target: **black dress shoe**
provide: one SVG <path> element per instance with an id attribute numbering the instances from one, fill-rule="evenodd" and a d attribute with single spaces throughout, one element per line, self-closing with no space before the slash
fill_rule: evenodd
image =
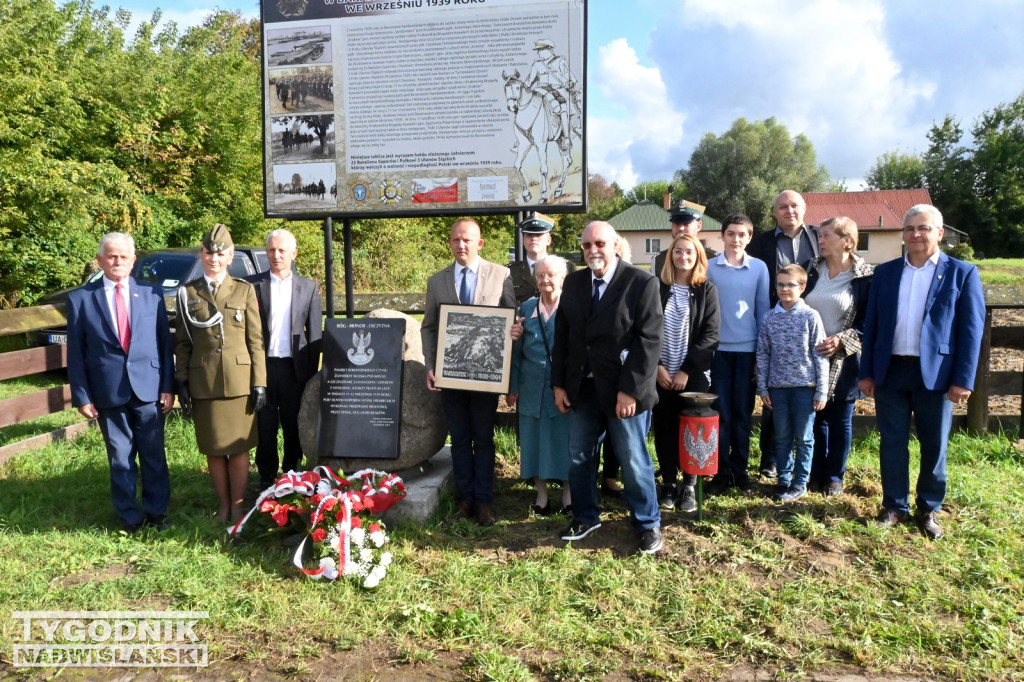
<path id="1" fill-rule="evenodd" d="M 884 508 L 878 513 L 877 520 L 880 526 L 885 527 L 891 527 L 901 523 L 905 523 L 909 519 L 909 515 L 905 512 L 886 508 Z"/>
<path id="2" fill-rule="evenodd" d="M 530 509 L 533 514 L 539 516 L 547 516 L 551 515 L 555 512 L 549 500 L 549 502 L 542 507 L 536 504 L 531 505 Z"/>
<path id="3" fill-rule="evenodd" d="M 475 508 L 473 504 L 466 501 L 461 501 L 457 503 L 456 512 L 456 516 L 459 518 L 469 519 L 475 517 Z"/>
<path id="4" fill-rule="evenodd" d="M 733 485 L 733 478 L 727 474 L 717 474 L 714 478 L 704 489 L 706 495 L 711 496 L 724 495 Z"/>
<path id="5" fill-rule="evenodd" d="M 916 521 L 921 531 L 931 540 L 936 540 L 942 537 L 943 532 L 937 521 L 937 512 L 933 511 L 923 512 L 918 511 L 916 515 Z"/>
<path id="6" fill-rule="evenodd" d="M 759 473 L 762 478 L 767 478 L 769 479 L 777 477 L 777 469 L 775 465 L 771 464 L 760 467 Z"/>
<path id="7" fill-rule="evenodd" d="M 476 520 L 479 525 L 485 527 L 493 526 L 496 522 L 496 520 L 489 505 L 478 505 Z"/>
<path id="8" fill-rule="evenodd" d="M 147 514 L 143 524 L 148 527 L 153 527 L 160 531 L 166 530 L 171 526 L 165 515 L 153 515 Z"/>
<path id="9" fill-rule="evenodd" d="M 133 534 L 141 530 L 144 524 L 144 520 L 143 522 L 129 523 L 121 523 L 119 528 L 123 531 L 128 534 Z"/>
<path id="10" fill-rule="evenodd" d="M 623 498 L 624 494 L 623 490 L 610 487 L 606 483 L 602 483 L 601 488 L 601 492 L 604 497 L 619 499 Z"/>

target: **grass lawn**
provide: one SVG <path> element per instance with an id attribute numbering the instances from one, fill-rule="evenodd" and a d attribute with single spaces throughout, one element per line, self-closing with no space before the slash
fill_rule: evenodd
<path id="1" fill-rule="evenodd" d="M 604 527 L 572 548 L 557 539 L 566 519 L 529 517 L 534 491 L 519 481 L 514 437 L 499 433 L 498 525 L 488 529 L 451 519 L 450 501 L 426 524 L 404 523 L 391 529 L 395 564 L 376 591 L 301 577 L 290 566 L 290 551 L 252 527 L 248 542 L 225 543 L 223 528 L 210 521 L 215 499 L 187 422 L 174 416 L 167 426 L 173 494 L 170 530 L 128 536 L 114 531 L 103 445 L 98 432 L 17 457 L 0 470 L 0 601 L 9 613 L 0 619 L 0 660 L 13 677 L 36 672 L 9 668 L 14 643 L 21 637 L 20 622 L 7 616 L 15 610 L 208 610 L 211 616 L 196 629 L 210 649 L 211 678 L 562 680 L 697 680 L 750 673 L 792 680 L 818 673 L 850 673 L 978 680 L 1020 678 L 1024 641 L 1024 459 L 1005 437 L 954 438 L 950 451 L 950 490 L 943 522 L 947 537 L 931 543 L 910 526 L 884 530 L 867 521 L 880 505 L 875 436 L 857 443 L 850 461 L 846 494 L 834 499 L 811 495 L 790 506 L 775 505 L 760 495 L 709 500 L 703 524 L 671 512 L 664 519 L 666 549 L 656 557 L 630 556 L 635 544 L 624 505 L 609 504 Z M 92 680 L 104 671 L 66 669 L 61 677 Z"/>
<path id="2" fill-rule="evenodd" d="M 973 261 L 978 267 L 983 284 L 989 286 L 1019 286 L 1024 285 L 1024 259 L 990 258 Z"/>

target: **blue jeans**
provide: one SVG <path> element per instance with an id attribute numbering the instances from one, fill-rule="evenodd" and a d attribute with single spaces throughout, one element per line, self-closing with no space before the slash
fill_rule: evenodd
<path id="1" fill-rule="evenodd" d="M 720 421 L 719 438 L 719 472 L 730 475 L 738 482 L 747 480 L 755 389 L 752 381 L 756 356 L 754 352 L 717 351 L 713 357 L 711 369 L 711 391 L 719 396 L 717 403 Z"/>
<path id="2" fill-rule="evenodd" d="M 569 483 L 572 494 L 574 522 L 592 526 L 599 522 L 597 479 L 600 437 L 605 431 L 612 442 L 621 467 L 625 498 L 632 511 L 634 525 L 641 530 L 660 527 L 660 511 L 658 505 L 653 465 L 645 443 L 651 420 L 651 411 L 641 412 L 627 419 L 610 418 L 598 404 L 592 383 L 585 381 L 571 410 L 569 443 L 570 455 Z"/>
<path id="3" fill-rule="evenodd" d="M 778 484 L 798 488 L 806 488 L 809 477 L 813 454 L 814 437 L 813 433 L 814 417 L 813 400 L 815 391 L 814 387 L 769 388 L 775 429 L 775 442 L 776 464 L 778 472 Z"/>
<path id="4" fill-rule="evenodd" d="M 921 464 L 916 489 L 916 502 L 919 512 L 937 511 L 941 509 L 946 489 L 946 458 L 947 440 L 952 420 L 952 403 L 946 399 L 947 391 L 930 391 L 924 387 L 918 360 L 904 361 L 893 357 L 889 364 L 884 383 L 875 387 L 875 403 L 880 442 L 879 453 L 883 495 L 882 504 L 887 509 L 909 513 L 909 458 L 910 419 L 913 412 L 920 449 Z"/>
<path id="5" fill-rule="evenodd" d="M 834 483 L 842 483 L 845 473 L 846 464 L 852 441 L 852 418 L 854 407 L 854 400 L 829 400 L 823 410 L 816 413 L 814 423 L 814 453 L 811 474 L 811 479 L 822 484 Z"/>
<path id="6" fill-rule="evenodd" d="M 450 434 L 454 476 L 459 500 L 470 504 L 489 505 L 493 502 L 493 484 L 495 464 L 494 430 L 498 398 L 497 394 L 463 390 L 444 389 L 441 394 L 441 402 Z"/>

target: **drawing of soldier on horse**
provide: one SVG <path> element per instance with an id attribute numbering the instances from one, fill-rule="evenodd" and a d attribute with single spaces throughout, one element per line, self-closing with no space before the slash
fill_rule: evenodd
<path id="1" fill-rule="evenodd" d="M 516 141 L 510 150 L 516 154 L 515 167 L 524 185 L 523 199 L 528 202 L 533 197 L 521 169 L 524 161 L 532 148 L 537 150 L 541 173 L 541 204 L 548 201 L 547 144 L 556 141 L 563 161 L 563 168 L 554 193 L 555 198 L 562 195 L 565 180 L 571 165 L 572 136 L 581 137 L 581 112 L 576 84 L 565 58 L 554 53 L 554 45 L 549 39 L 536 40 L 534 49 L 538 54 L 527 78 L 521 80 L 518 68 L 512 75 L 502 72 L 508 110 L 514 114 L 513 125 Z"/>

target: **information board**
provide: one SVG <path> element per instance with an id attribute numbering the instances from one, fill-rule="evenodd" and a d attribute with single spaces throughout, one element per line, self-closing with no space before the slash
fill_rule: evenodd
<path id="1" fill-rule="evenodd" d="M 383 217 L 403 215 L 508 213 L 512 211 L 578 212 L 586 209 L 586 2 L 582 0 L 262 0 L 263 56 L 265 215 L 310 220 L 325 217 Z"/>

